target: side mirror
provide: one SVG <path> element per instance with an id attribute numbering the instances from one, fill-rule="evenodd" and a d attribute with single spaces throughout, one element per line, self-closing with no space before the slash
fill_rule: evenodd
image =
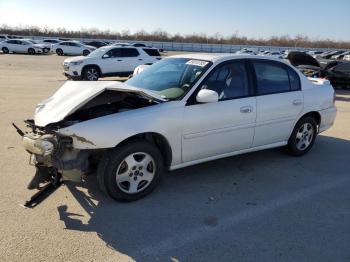
<path id="1" fill-rule="evenodd" d="M 196 97 L 196 101 L 200 103 L 207 103 L 218 102 L 219 97 L 217 92 L 209 89 L 204 89 L 200 90 Z"/>
<path id="2" fill-rule="evenodd" d="M 105 59 L 111 57 L 107 54 L 104 54 L 102 57 L 102 59 Z"/>

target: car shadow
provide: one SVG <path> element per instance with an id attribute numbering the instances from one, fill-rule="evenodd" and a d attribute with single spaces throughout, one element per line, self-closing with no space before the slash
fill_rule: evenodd
<path id="1" fill-rule="evenodd" d="M 253 208 L 269 201 L 268 196 L 272 194 L 275 198 L 287 193 L 279 188 L 285 188 L 289 185 L 305 179 L 313 184 L 317 183 L 333 172 L 342 173 L 348 172 L 347 157 L 350 152 L 350 141 L 326 136 L 319 136 L 313 149 L 306 155 L 302 157 L 291 157 L 285 154 L 283 149 L 272 149 L 213 161 L 166 173 L 161 183 L 155 191 L 147 197 L 139 201 L 128 203 L 121 203 L 113 201 L 98 189 L 96 177 L 92 176 L 83 183 L 78 184 L 66 183 L 67 187 L 79 204 L 82 212 L 70 212 L 70 206 L 63 204 L 57 208 L 60 220 L 64 222 L 65 229 L 86 232 L 95 232 L 106 244 L 110 248 L 127 255 L 137 261 L 161 261 L 170 260 L 170 256 L 165 258 L 155 252 L 145 254 L 141 251 L 159 244 L 175 235 L 182 234 L 197 227 L 205 227 L 215 228 L 225 216 L 230 216 L 243 209 Z M 171 257 L 181 257 L 180 252 L 175 250 Z"/>

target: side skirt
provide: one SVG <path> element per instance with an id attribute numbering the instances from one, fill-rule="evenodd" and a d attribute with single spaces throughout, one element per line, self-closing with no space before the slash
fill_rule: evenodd
<path id="1" fill-rule="evenodd" d="M 271 144 L 255 147 L 237 151 L 227 153 L 205 158 L 191 161 L 183 163 L 176 165 L 172 165 L 169 170 L 173 170 L 181 168 L 198 164 L 227 157 L 238 155 L 251 152 L 263 150 L 272 148 L 284 146 L 288 144 L 288 142 L 286 141 L 281 141 L 283 142 L 279 142 Z"/>

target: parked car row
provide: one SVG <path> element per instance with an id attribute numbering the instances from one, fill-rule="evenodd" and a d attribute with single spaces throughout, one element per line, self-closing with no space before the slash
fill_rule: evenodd
<path id="1" fill-rule="evenodd" d="M 320 64 L 315 58 L 308 54 L 303 52 L 290 52 L 287 57 L 288 61 L 294 66 L 300 70 L 303 74 L 309 77 L 324 78 L 330 81 L 333 87 L 350 88 L 350 61 L 343 60 L 339 60 L 329 61 L 325 64 Z"/>
<path id="2" fill-rule="evenodd" d="M 350 60 L 350 51 L 348 50 L 331 50 L 329 51 L 313 50 L 311 51 L 305 51 L 305 54 L 306 53 L 317 59 L 334 60 Z M 291 50 L 284 50 L 280 51 L 276 50 L 261 50 L 259 51 L 247 48 L 244 48 L 234 53 L 242 55 L 245 54 L 254 55 L 271 56 L 279 58 L 285 58 L 288 56 L 289 52 L 294 52 Z"/>

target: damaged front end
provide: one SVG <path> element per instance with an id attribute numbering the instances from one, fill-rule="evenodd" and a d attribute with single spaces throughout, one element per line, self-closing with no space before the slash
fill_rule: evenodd
<path id="1" fill-rule="evenodd" d="M 50 98 L 37 106 L 36 112 L 34 120 L 25 120 L 27 128 L 25 132 L 13 124 L 17 131 L 21 136 L 24 149 L 30 154 L 30 164 L 35 166 L 36 172 L 34 176 L 28 185 L 28 189 L 38 189 L 57 188 L 62 182 L 67 180 L 74 181 L 81 181 L 82 177 L 91 171 L 96 165 L 101 155 L 105 149 L 101 149 L 95 146 L 93 142 L 75 133 L 68 135 L 62 134 L 61 130 L 82 122 L 110 115 L 153 105 L 161 102 L 160 98 L 151 96 L 131 87 L 126 87 L 121 83 L 90 83 L 82 82 L 78 83 L 69 81 L 62 87 Z M 94 148 L 92 149 L 79 149 L 73 146 L 76 143 L 84 144 Z M 32 202 L 32 198 L 25 206 L 31 206 Z"/>
<path id="2" fill-rule="evenodd" d="M 89 150 L 77 150 L 72 147 L 72 138 L 65 136 L 53 131 L 46 131 L 35 126 L 33 120 L 25 120 L 29 131 L 25 132 L 21 131 L 18 127 L 14 125 L 22 137 L 22 143 L 24 148 L 30 155 L 30 164 L 36 166 L 36 172 L 33 178 L 28 185 L 28 189 L 40 189 L 42 184 L 52 182 L 56 180 L 67 180 L 80 181 L 83 174 L 87 173 L 89 170 Z"/>

